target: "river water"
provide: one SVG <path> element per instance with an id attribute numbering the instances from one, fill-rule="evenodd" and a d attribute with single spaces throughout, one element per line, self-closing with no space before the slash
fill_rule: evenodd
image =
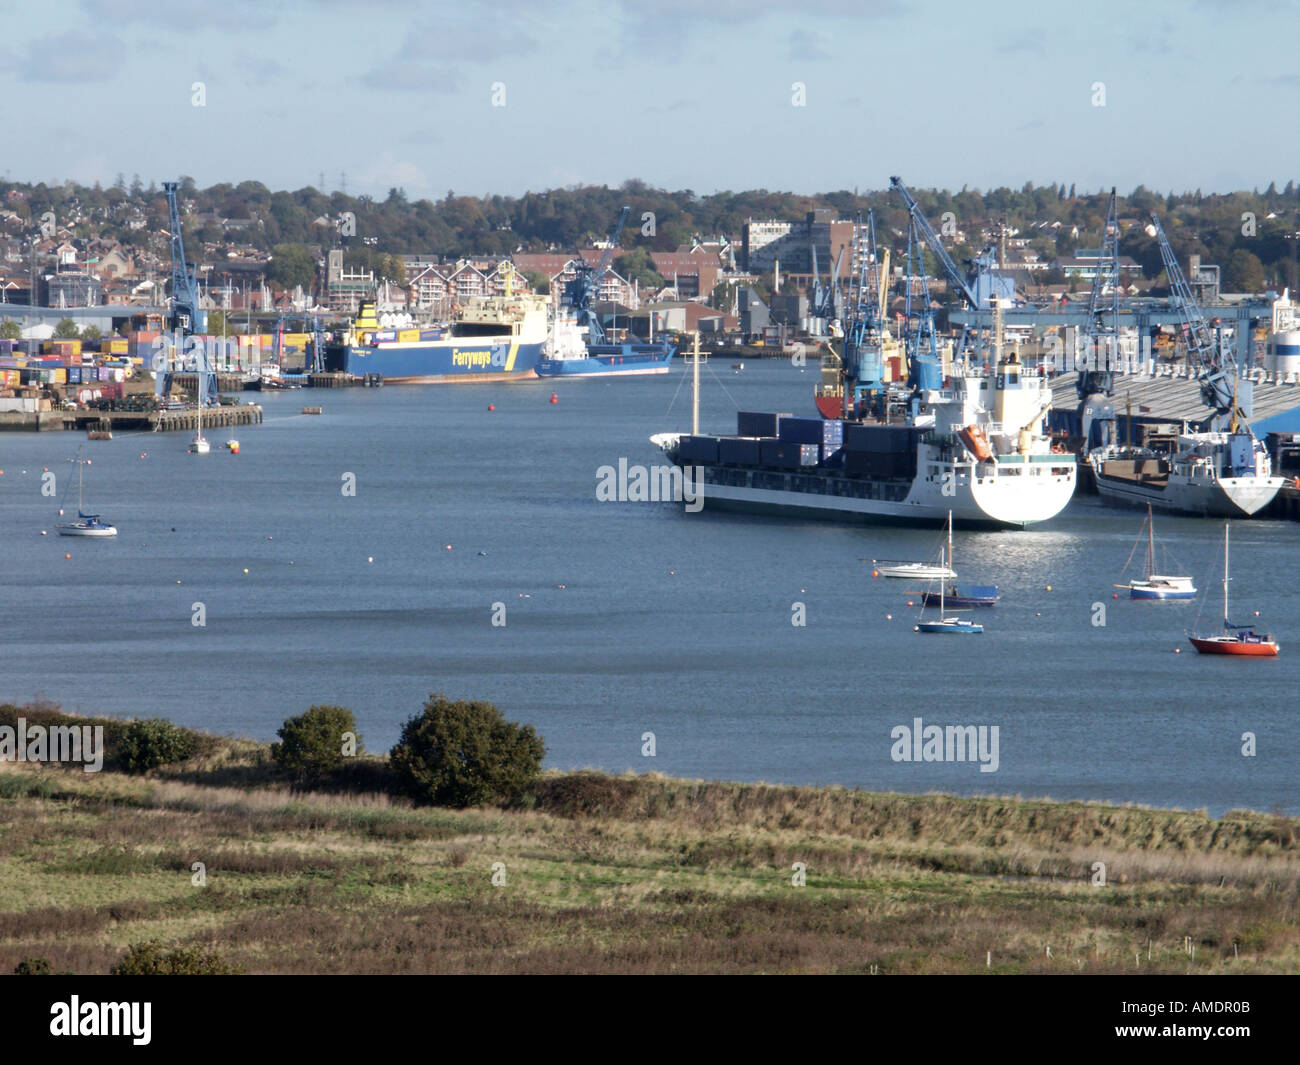
<path id="1" fill-rule="evenodd" d="M 544 736 L 548 766 L 897 790 L 1100 799 L 1223 811 L 1235 807 L 1300 812 L 1300 718 L 1292 665 L 1300 651 L 1296 524 L 1246 520 L 1233 524 L 1233 613 L 1271 628 L 1283 646 L 1278 660 L 1207 659 L 1192 652 L 1183 630 L 1220 614 L 1221 522 L 1158 517 L 1158 537 L 1210 597 L 1202 603 L 1136 603 L 1111 596 L 1141 526 L 1141 515 L 1078 497 L 1057 520 L 1024 532 L 956 532 L 956 566 L 964 581 L 998 584 L 1004 601 L 972 616 L 985 623 L 985 635 L 953 640 L 917 635 L 906 583 L 872 578 L 869 558 L 927 558 L 940 544 L 941 531 L 824 525 L 683 511 L 682 504 L 596 500 L 600 466 L 657 463 L 650 433 L 689 428 L 690 383 L 679 362 L 666 377 L 601 380 L 545 383 L 264 394 L 265 424 L 239 431 L 243 453 L 189 456 L 185 434 L 129 435 L 86 445 L 86 504 L 120 526 L 116 541 L 95 542 L 54 536 L 58 500 L 40 494 L 47 467 L 66 491 L 79 435 L 0 434 L 0 501 L 8 563 L 0 574 L 3 698 L 19 702 L 40 695 L 79 711 L 165 718 L 219 732 L 271 740 L 282 719 L 319 702 L 351 707 L 369 749 L 387 749 L 430 692 L 490 700 Z M 812 413 L 816 369 L 751 362 L 739 373 L 723 361 L 704 370 L 701 397 L 703 431 L 734 431 L 736 408 Z M 896 728 L 929 725 L 997 726 L 998 762 L 897 761 Z M 304 403 L 323 405 L 323 417 L 300 415 Z"/>

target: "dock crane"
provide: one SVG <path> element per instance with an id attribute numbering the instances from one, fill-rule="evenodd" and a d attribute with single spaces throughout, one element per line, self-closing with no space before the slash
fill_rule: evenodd
<path id="1" fill-rule="evenodd" d="M 997 261 L 997 244 L 989 243 L 971 260 L 972 270 L 969 275 L 964 275 L 954 262 L 913 196 L 898 176 L 891 176 L 891 186 L 899 195 L 907 209 L 910 221 L 940 265 L 951 284 L 974 312 L 981 310 L 981 300 L 977 290 L 981 276 L 990 272 Z M 965 329 L 956 349 L 959 356 L 965 351 L 967 335 Z"/>
<path id="2" fill-rule="evenodd" d="M 838 312 L 839 296 L 839 278 L 844 250 L 842 245 L 839 250 L 829 284 L 823 289 L 819 269 L 816 245 L 811 249 L 813 278 L 812 295 L 809 311 L 809 316 L 814 319 L 820 319 L 827 323 L 837 320 L 840 316 Z"/>
<path id="3" fill-rule="evenodd" d="M 908 368 L 908 383 L 916 393 L 925 390 L 937 390 L 943 388 L 942 368 L 938 350 L 931 300 L 920 245 L 924 235 L 922 225 L 923 219 L 913 215 L 909 223 L 907 265 L 904 276 L 906 287 L 904 336 Z"/>
<path id="4" fill-rule="evenodd" d="M 172 267 L 171 310 L 166 323 L 178 350 L 156 374 L 155 394 L 161 397 L 169 393 L 174 373 L 174 358 L 184 358 L 191 345 L 187 343 L 190 337 L 206 333 L 207 316 L 200 303 L 196 271 L 189 267 L 185 255 L 178 199 L 179 182 L 164 182 L 169 211 L 170 245 Z M 204 405 L 212 405 L 218 401 L 216 377 L 212 370 L 205 344 L 201 340 L 193 346 L 197 354 L 195 369 L 199 384 L 199 401 Z"/>
<path id="5" fill-rule="evenodd" d="M 565 285 L 564 301 L 573 309 L 579 327 L 587 326 L 587 343 L 591 345 L 605 343 L 606 334 L 593 308 L 599 292 L 599 285 L 608 271 L 619 246 L 619 240 L 630 211 L 630 206 L 623 206 L 618 221 L 609 239 L 609 244 L 595 265 L 580 261 L 575 268 L 575 277 Z"/>
<path id="6" fill-rule="evenodd" d="M 1078 367 L 1076 386 L 1079 402 L 1080 429 L 1085 453 L 1095 448 L 1112 446 L 1116 441 L 1116 415 L 1112 401 L 1116 373 L 1119 368 L 1119 319 L 1120 305 L 1119 236 L 1116 189 L 1112 187 L 1099 263 L 1093 279 L 1089 302 L 1089 323 L 1083 332 L 1087 343 L 1083 364 Z"/>
<path id="7" fill-rule="evenodd" d="M 1241 425 L 1249 433 L 1249 426 L 1245 424 L 1250 411 L 1253 385 L 1249 379 L 1238 379 L 1235 364 L 1225 357 L 1219 337 L 1204 316 L 1193 295 L 1157 215 L 1152 211 L 1151 219 L 1170 286 L 1172 303 L 1180 313 L 1187 338 L 1189 364 L 1197 370 L 1203 404 L 1214 412 L 1208 420 L 1208 430 L 1238 432 Z"/>

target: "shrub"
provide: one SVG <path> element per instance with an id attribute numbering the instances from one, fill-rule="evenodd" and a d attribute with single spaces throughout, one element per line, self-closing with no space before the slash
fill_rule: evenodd
<path id="1" fill-rule="evenodd" d="M 150 940 L 131 945 L 127 953 L 111 970 L 112 975 L 231 975 L 240 974 L 241 970 L 229 964 L 217 952 L 199 947 L 164 949 L 159 940 Z"/>
<path id="2" fill-rule="evenodd" d="M 128 772 L 145 772 L 156 767 L 190 758 L 195 752 L 195 738 L 193 734 L 163 719 L 153 718 L 147 720 L 131 722 L 123 729 L 120 744 L 121 763 Z"/>
<path id="3" fill-rule="evenodd" d="M 360 754 L 363 750 L 352 711 L 334 706 L 313 706 L 303 714 L 287 719 L 277 733 L 282 742 L 272 744 L 271 753 L 278 766 L 302 784 L 318 783 L 336 773 L 344 763 L 345 733 L 351 733 L 355 747 L 353 753 Z"/>
<path id="4" fill-rule="evenodd" d="M 52 971 L 50 962 L 43 958 L 29 958 L 20 961 L 13 971 L 15 975 L 50 975 Z"/>
<path id="5" fill-rule="evenodd" d="M 532 727 L 508 722 L 494 705 L 480 701 L 449 701 L 443 694 L 431 695 L 421 714 L 406 721 L 398 744 L 390 752 L 390 765 L 397 789 L 419 803 L 463 807 L 487 803 L 517 801 L 539 773 L 546 748 Z"/>

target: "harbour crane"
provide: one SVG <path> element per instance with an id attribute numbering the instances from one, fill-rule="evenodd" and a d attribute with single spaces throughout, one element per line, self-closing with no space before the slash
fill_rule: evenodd
<path id="1" fill-rule="evenodd" d="M 161 397 L 169 394 L 176 359 L 185 359 L 192 348 L 195 355 L 194 364 L 197 376 L 199 403 L 210 406 L 218 401 L 217 384 L 202 335 L 206 333 L 207 315 L 200 302 L 196 271 L 190 268 L 185 257 L 178 199 L 179 182 L 164 182 L 169 210 L 170 244 L 172 266 L 171 309 L 167 323 L 177 349 L 156 372 L 156 394 Z M 188 340 L 196 335 L 201 338 L 191 345 Z"/>
<path id="2" fill-rule="evenodd" d="M 972 269 L 969 275 L 963 274 L 954 262 L 913 196 L 898 176 L 891 176 L 891 186 L 903 200 L 911 222 L 934 256 L 953 287 L 974 311 L 981 311 L 981 298 L 978 292 L 981 277 L 990 275 L 997 261 L 997 243 L 990 242 L 971 261 Z M 965 328 L 956 349 L 959 355 L 964 352 L 967 336 Z M 990 287 L 988 299 L 996 298 L 996 285 Z"/>
<path id="3" fill-rule="evenodd" d="M 1119 368 L 1119 317 L 1120 305 L 1119 236 L 1116 189 L 1112 187 L 1100 257 L 1090 293 L 1088 325 L 1083 329 L 1086 343 L 1082 364 L 1077 367 L 1076 386 L 1079 402 L 1079 417 L 1085 452 L 1098 447 L 1106 447 L 1115 444 L 1116 415 L 1112 401 L 1116 373 Z"/>
<path id="4" fill-rule="evenodd" d="M 1190 366 L 1196 368 L 1203 404 L 1213 412 L 1208 425 L 1210 431 L 1238 431 L 1238 426 L 1245 423 L 1251 405 L 1252 383 L 1247 379 L 1238 379 L 1235 363 L 1225 357 L 1220 338 L 1205 317 L 1194 297 L 1157 215 L 1152 211 L 1152 224 L 1170 285 L 1171 301 L 1180 314 L 1185 332 Z"/>
<path id="5" fill-rule="evenodd" d="M 913 215 L 909 223 L 907 262 L 904 278 L 906 286 L 904 335 L 908 369 L 908 383 L 915 392 L 942 389 L 942 372 L 935 331 L 934 317 L 925 269 L 921 254 L 922 227 L 918 222 L 917 216 Z"/>
<path id="6" fill-rule="evenodd" d="M 598 296 L 600 283 L 608 271 L 619 246 L 619 240 L 630 211 L 630 206 L 624 206 L 604 252 L 594 265 L 580 261 L 575 267 L 575 277 L 565 284 L 564 300 L 573 310 L 579 327 L 587 326 L 587 344 L 600 344 L 605 342 L 606 334 L 593 307 Z"/>
<path id="7" fill-rule="evenodd" d="M 835 266 L 828 285 L 824 288 L 821 282 L 816 245 L 811 248 L 813 280 L 812 297 L 808 315 L 812 318 L 820 319 L 828 323 L 839 318 L 838 308 L 839 300 L 839 278 L 844 249 L 841 245 L 835 262 Z"/>

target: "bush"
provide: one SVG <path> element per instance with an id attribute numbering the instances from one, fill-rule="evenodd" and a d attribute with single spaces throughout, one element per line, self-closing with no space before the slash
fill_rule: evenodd
<path id="1" fill-rule="evenodd" d="M 390 765 L 397 789 L 419 803 L 459 807 L 518 800 L 539 774 L 546 747 L 533 728 L 508 722 L 494 705 L 479 701 L 448 701 L 444 695 L 431 695 L 422 713 L 405 723 L 399 743 L 390 751 Z"/>
<path id="2" fill-rule="evenodd" d="M 52 971 L 51 963 L 45 958 L 30 958 L 20 961 L 13 971 L 15 975 L 50 975 Z"/>
<path id="3" fill-rule="evenodd" d="M 129 772 L 145 772 L 159 766 L 188 759 L 195 753 L 195 735 L 163 719 L 154 718 L 132 722 L 123 729 L 120 744 L 121 765 Z"/>
<path id="4" fill-rule="evenodd" d="M 271 755 L 280 768 L 291 775 L 301 784 L 316 784 L 337 773 L 344 763 L 345 734 L 350 733 L 353 741 L 352 754 L 364 753 L 352 711 L 334 706 L 313 706 L 304 714 L 287 719 L 277 733 L 282 742 L 271 744 Z"/>
<path id="5" fill-rule="evenodd" d="M 198 947 L 164 950 L 159 940 L 152 940 L 131 945 L 126 955 L 111 970 L 112 975 L 236 975 L 243 971 L 227 963 L 217 952 Z"/>

